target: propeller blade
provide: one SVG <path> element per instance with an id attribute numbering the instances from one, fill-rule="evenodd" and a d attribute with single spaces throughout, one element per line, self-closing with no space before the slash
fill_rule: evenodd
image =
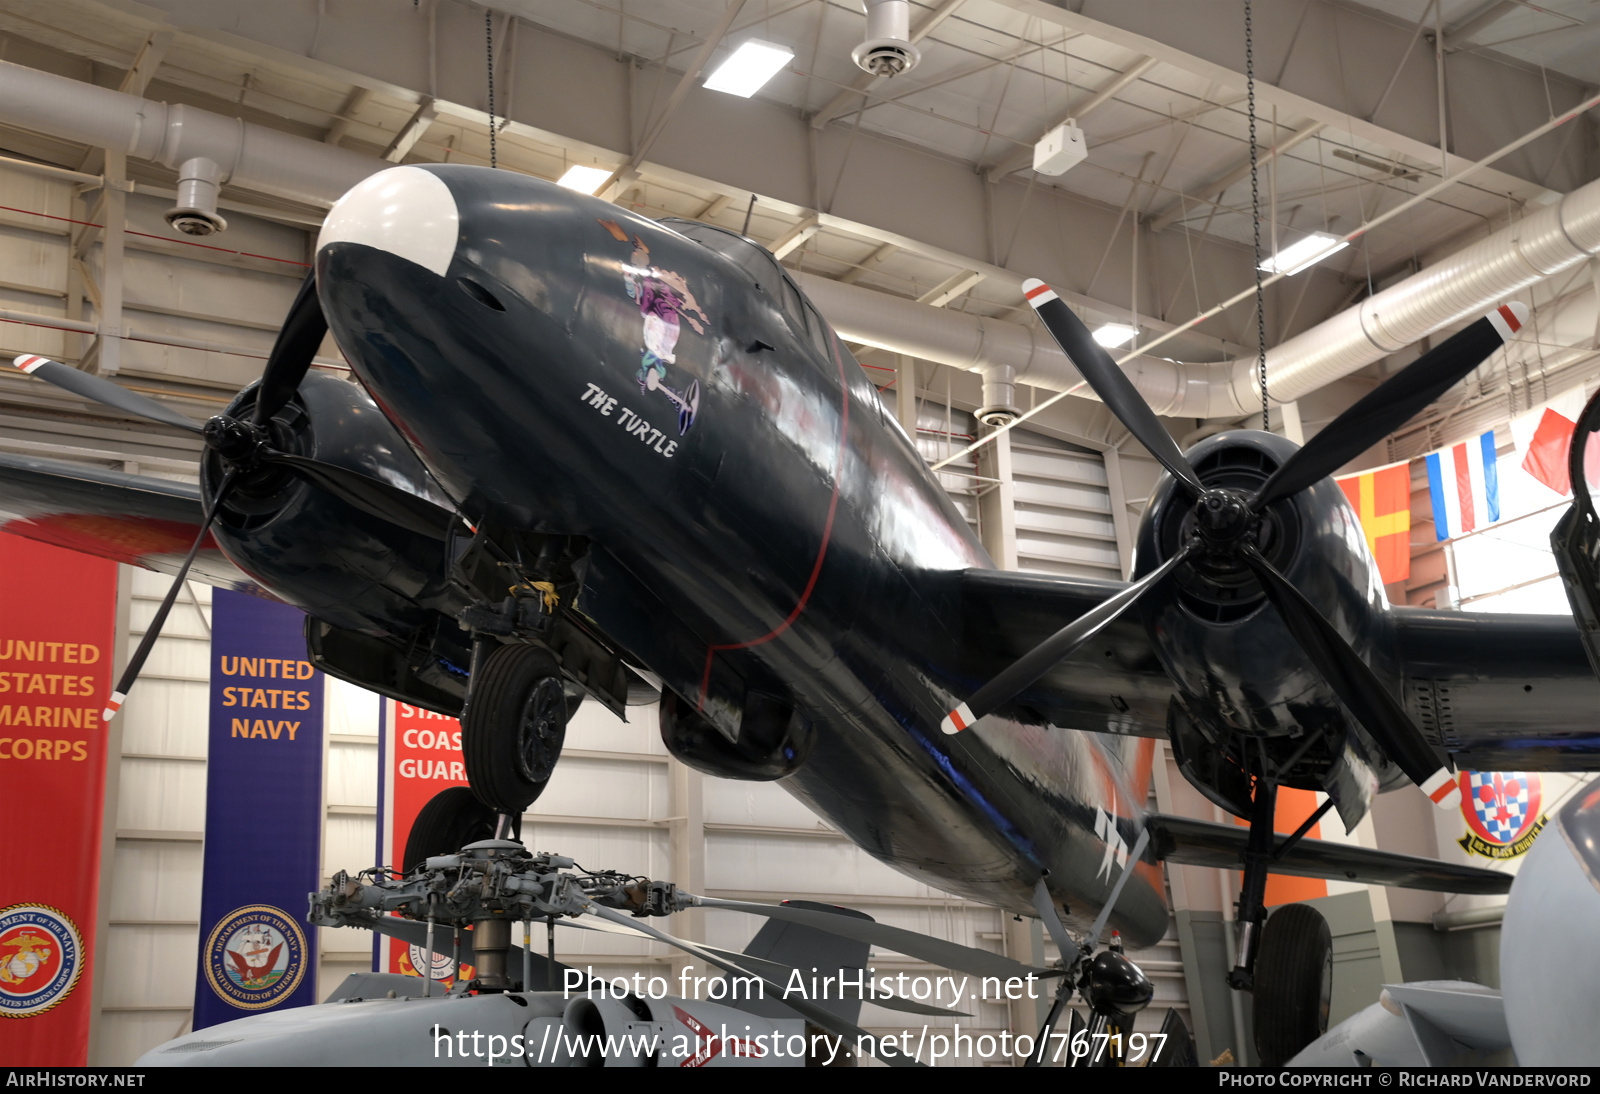
<path id="1" fill-rule="evenodd" d="M 1264 591 L 1303 650 L 1346 707 L 1409 778 L 1432 796 L 1442 784 L 1454 785 L 1439 758 L 1398 701 L 1318 609 L 1251 545 L 1239 553 L 1261 582 Z"/>
<path id="2" fill-rule="evenodd" d="M 140 643 L 124 670 L 115 687 L 102 714 L 102 723 L 108 723 L 117 713 L 138 676 L 154 645 L 185 581 L 189 570 L 235 480 L 234 473 L 229 472 L 222 480 L 190 549 L 157 612 L 148 626 Z"/>
<path id="3" fill-rule="evenodd" d="M 1500 306 L 1440 344 L 1352 405 L 1286 461 L 1263 485 L 1250 507 L 1258 513 L 1276 501 L 1292 495 L 1322 479 L 1373 446 L 1443 394 L 1515 335 L 1528 318 L 1528 307 L 1519 301 Z"/>
<path id="4" fill-rule="evenodd" d="M 269 356 L 258 390 L 253 422 L 258 426 L 267 422 L 288 402 L 303 380 L 329 327 L 316 292 L 315 272 L 306 276 L 293 302 Z"/>
<path id="5" fill-rule="evenodd" d="M 282 465 L 309 483 L 332 494 L 356 508 L 408 530 L 442 540 L 446 538 L 451 521 L 457 519 L 453 511 L 395 486 L 353 470 L 290 453 L 268 452 L 261 456 L 262 462 Z"/>
<path id="6" fill-rule="evenodd" d="M 1146 827 L 1141 829 L 1134 846 L 1128 854 L 1128 858 L 1113 888 L 1086 938 L 1086 942 L 1091 948 L 1096 947 L 1119 897 L 1149 843 L 1150 837 L 1149 829 Z"/>
<path id="7" fill-rule="evenodd" d="M 775 993 L 769 997 L 777 1000 L 828 1032 L 845 1039 L 852 1047 L 864 1042 L 871 1045 L 875 1040 L 865 1030 L 806 999 L 789 997 L 784 985 L 747 969 L 724 955 L 658 930 L 625 914 L 588 902 L 586 910 L 602 918 L 627 925 L 640 932 L 692 955 L 731 974 L 758 979 Z M 884 1053 L 879 1059 L 890 1066 L 911 1067 L 928 1066 L 904 1055 Z"/>
<path id="8" fill-rule="evenodd" d="M 1093 390 L 1118 419 L 1173 476 L 1183 482 L 1197 498 L 1205 488 L 1171 436 L 1127 377 L 1063 301 L 1042 281 L 1030 279 L 1023 283 L 1024 294 L 1048 330 Z"/>
<path id="9" fill-rule="evenodd" d="M 1061 970 L 1028 966 L 1004 956 L 864 919 L 786 906 L 693 896 L 694 906 L 735 910 L 795 923 L 871 945 L 876 945 L 956 971 L 978 976 L 995 976 L 1005 978 L 1033 976 L 1038 978 L 1061 975 Z"/>
<path id="10" fill-rule="evenodd" d="M 51 359 L 35 355 L 18 355 L 13 362 L 20 370 L 79 396 L 126 413 L 195 433 L 202 432 L 202 426 L 186 416 L 150 398 L 129 390 L 106 378 L 81 371 Z"/>
<path id="11" fill-rule="evenodd" d="M 1067 625 L 1003 670 L 944 718 L 940 726 L 946 734 L 953 734 L 970 727 L 983 717 L 1007 703 L 1092 638 L 1187 558 L 1192 547 L 1185 545 L 1159 568 L 1119 592 Z"/>

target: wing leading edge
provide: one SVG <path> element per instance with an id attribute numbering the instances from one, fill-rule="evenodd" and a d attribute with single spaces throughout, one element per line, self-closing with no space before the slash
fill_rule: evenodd
<path id="1" fill-rule="evenodd" d="M 1008 717 L 1079 730 L 1166 739 L 1167 709 L 1173 689 L 1135 612 L 1119 618 L 995 713 Z M 1063 626 L 1128 587 L 1125 583 L 996 570 L 969 569 L 960 573 L 961 647 L 955 672 L 958 694 L 970 694 Z"/>
<path id="2" fill-rule="evenodd" d="M 1453 865 L 1430 859 L 1304 837 L 1271 866 L 1270 873 L 1463 894 L 1492 895 L 1509 893 L 1514 874 L 1474 867 Z M 1154 853 L 1161 860 L 1180 864 L 1238 870 L 1248 845 L 1248 828 L 1160 814 L 1148 817 Z"/>
<path id="3" fill-rule="evenodd" d="M 198 531 L 204 515 L 198 486 L 29 456 L 0 453 L 0 531 L 168 574 L 175 574 Z M 209 534 L 190 573 L 208 584 L 254 591 L 257 585 L 224 556 Z"/>

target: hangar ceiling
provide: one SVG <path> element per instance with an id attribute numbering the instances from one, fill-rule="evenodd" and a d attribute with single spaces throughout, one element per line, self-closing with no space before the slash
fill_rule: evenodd
<path id="1" fill-rule="evenodd" d="M 1147 341 L 1250 285 L 1250 192 L 1240 3 L 1208 0 L 921 0 L 912 7 L 923 63 L 893 80 L 866 78 L 848 59 L 865 23 L 855 0 L 518 0 L 490 4 L 498 164 L 554 179 L 575 162 L 617 172 L 608 196 L 647 215 L 694 216 L 750 231 L 804 272 L 978 315 L 1031 324 L 1017 289 L 1026 275 L 1060 284 L 1093 320 L 1136 318 Z M 1254 25 L 1265 247 L 1284 246 L 1313 229 L 1346 234 L 1507 144 L 1590 95 L 1586 4 L 1306 1 L 1256 4 Z M 0 58 L 163 101 L 180 102 L 398 162 L 489 162 L 485 8 L 458 0 L 303 0 L 265 5 L 227 0 L 8 0 L 0 4 Z M 1355 246 L 1268 291 L 1268 344 L 1312 327 L 1372 292 L 1550 203 L 1596 176 L 1595 127 L 1586 117 L 1529 143 L 1361 237 Z M 785 42 L 795 62 L 749 102 L 702 90 L 691 70 L 749 36 Z M 1253 308 L 1238 306 L 1165 344 L 1158 354 L 1191 362 L 1253 354 Z M 97 173 L 104 159 L 95 149 L 6 125 L 0 109 L 0 144 L 9 156 Z M 1042 132 L 1071 116 L 1086 130 L 1089 160 L 1056 179 L 1029 171 L 1027 154 Z M 322 209 L 226 187 L 223 206 L 305 230 Z M 1359 377 L 1307 401 L 1307 428 L 1327 419 L 1364 388 Z M 1069 401 L 1065 424 L 1085 434 L 1120 440 L 1096 405 Z M 129 160 L 134 187 L 164 200 L 176 181 L 167 167 Z M 199 365 L 149 378 L 157 388 L 231 387 Z M 1593 311 L 1584 313 L 1538 350 L 1567 351 Z M 1588 276 L 1545 288 L 1547 303 L 1585 293 Z M 1495 398 L 1493 382 L 1455 397 L 1454 408 Z M 962 376 L 957 400 L 977 406 L 976 383 Z M 1565 381 L 1591 366 L 1567 353 Z"/>

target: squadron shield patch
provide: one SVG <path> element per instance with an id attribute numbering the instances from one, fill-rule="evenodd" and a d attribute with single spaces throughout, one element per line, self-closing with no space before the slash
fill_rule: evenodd
<path id="1" fill-rule="evenodd" d="M 1466 852 L 1497 860 L 1509 860 L 1526 852 L 1548 820 L 1541 812 L 1542 786 L 1539 774 L 1520 772 L 1483 773 L 1462 771 L 1458 775 L 1461 794 L 1461 809 L 1469 831 L 1457 842 Z"/>
<path id="2" fill-rule="evenodd" d="M 82 968 L 81 940 L 75 924 L 64 913 L 45 905 L 19 904 L 0 909 L 0 1015 L 9 1018 L 26 1018 L 45 1012 L 60 1003 L 73 990 Z"/>
<path id="3" fill-rule="evenodd" d="M 299 925 L 281 910 L 268 905 L 251 905 L 234 910 L 219 921 L 207 941 L 203 956 L 206 979 L 215 993 L 231 1005 L 244 1010 L 263 1010 L 276 1004 L 295 991 L 305 973 L 307 949 L 305 937 Z"/>

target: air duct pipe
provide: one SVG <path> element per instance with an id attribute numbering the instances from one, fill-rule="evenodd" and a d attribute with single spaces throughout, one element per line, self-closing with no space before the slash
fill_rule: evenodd
<path id="1" fill-rule="evenodd" d="M 930 306 L 800 272 L 799 284 L 842 337 L 984 375 L 984 409 L 1003 415 L 1004 408 L 1015 406 L 1014 385 L 1018 383 L 1061 391 L 1082 380 L 1069 358 L 1042 329 Z M 1208 418 L 1240 413 L 1231 399 L 1234 362 L 1184 364 L 1142 356 L 1125 366 L 1130 378 L 1158 414 L 1176 417 Z"/>
<path id="2" fill-rule="evenodd" d="M 1440 329 L 1482 313 L 1510 295 L 1600 253 L 1600 184 L 1597 180 L 1268 351 L 1268 392 L 1275 404 L 1299 399 Z M 985 375 L 984 410 L 1016 405 L 1011 385 L 1022 383 L 1059 391 L 1079 383 L 1082 377 L 1046 333 L 1032 327 L 935 308 L 802 273 L 802 285 L 843 337 Z M 1236 418 L 1255 412 L 1261 405 L 1254 357 L 1213 364 L 1184 364 L 1139 356 L 1124 367 L 1137 388 L 1158 415 L 1207 419 Z"/>
<path id="3" fill-rule="evenodd" d="M 7 62 L 0 62 L 0 102 L 8 124 L 111 150 L 176 169 L 193 160 L 210 160 L 215 172 L 208 180 L 202 170 L 195 176 L 200 189 L 224 183 L 294 201 L 326 207 L 362 179 L 390 165 L 372 157 L 184 105 L 168 105 Z"/>

